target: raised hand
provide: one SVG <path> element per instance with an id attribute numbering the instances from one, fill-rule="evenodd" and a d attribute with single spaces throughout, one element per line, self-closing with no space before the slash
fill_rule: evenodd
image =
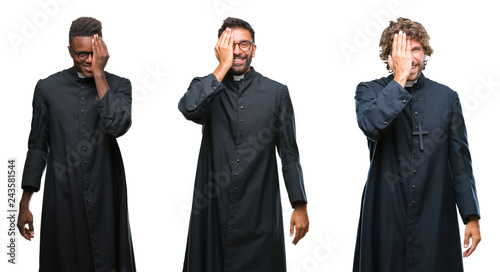
<path id="1" fill-rule="evenodd" d="M 110 56 L 108 52 L 107 48 L 104 42 L 101 37 L 97 34 L 94 34 L 92 42 L 93 55 L 92 64 L 92 71 L 95 77 L 97 74 L 98 76 L 104 74 L 104 69 Z"/>
<path id="2" fill-rule="evenodd" d="M 399 83 L 403 87 L 405 87 L 406 82 L 410 74 L 412 66 L 411 45 L 410 39 L 406 37 L 406 33 L 401 32 L 400 30 L 399 34 L 395 34 L 394 36 L 391 55 L 388 56 L 388 63 L 394 73 L 394 80 Z"/>
<path id="3" fill-rule="evenodd" d="M 227 28 L 222 34 L 219 38 L 216 45 L 214 49 L 215 51 L 216 57 L 219 61 L 219 65 L 213 73 L 216 77 L 219 82 L 221 82 L 227 72 L 232 67 L 233 63 L 233 36 L 230 28 Z"/>

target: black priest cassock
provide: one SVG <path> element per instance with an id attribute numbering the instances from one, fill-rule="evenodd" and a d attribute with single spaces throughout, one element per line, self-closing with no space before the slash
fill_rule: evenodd
<path id="1" fill-rule="evenodd" d="M 23 176 L 22 189 L 35 192 L 40 189 L 42 172 L 47 164 L 43 202 L 40 239 L 40 271 L 46 272 L 71 271 L 135 271 L 134 255 L 128 219 L 127 196 L 124 168 L 120 151 L 116 139 L 127 131 L 131 124 L 131 85 L 129 80 L 109 73 L 104 74 L 110 88 L 100 100 L 98 96 L 94 78 L 80 78 L 74 68 L 69 68 L 38 82 L 35 89 L 33 101 L 33 116 L 27 156 Z"/>
<path id="2" fill-rule="evenodd" d="M 183 271 L 195 272 L 245 271 L 278 272 L 286 270 L 283 226 L 276 157 L 276 147 L 281 158 L 283 175 L 290 202 L 306 201 L 303 178 L 295 136 L 294 114 L 287 87 L 261 75 L 252 68 L 242 79 L 236 80 L 228 73 L 220 83 L 213 74 L 193 80 L 179 103 L 179 109 L 187 119 L 203 125 L 203 135 L 196 176 L 192 209 Z"/>
<path id="3" fill-rule="evenodd" d="M 457 93 L 445 86 L 428 79 L 422 74 L 412 87 L 403 88 L 393 80 L 394 75 L 369 82 L 360 83 L 357 88 L 355 98 L 358 125 L 367 137 L 370 151 L 370 168 L 362 200 L 353 271 L 360 272 L 380 271 L 389 272 L 418 271 L 463 271 L 460 236 L 456 209 L 457 205 L 463 222 L 467 224 L 467 216 L 480 214 L 463 116 Z"/>

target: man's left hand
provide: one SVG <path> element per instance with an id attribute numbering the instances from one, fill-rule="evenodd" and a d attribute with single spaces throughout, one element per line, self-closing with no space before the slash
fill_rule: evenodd
<path id="1" fill-rule="evenodd" d="M 92 64 L 92 71 L 94 75 L 100 75 L 104 74 L 104 69 L 110 56 L 108 52 L 107 47 L 102 39 L 98 34 L 94 34 L 92 42 L 93 55 Z"/>
<path id="2" fill-rule="evenodd" d="M 474 251 L 481 240 L 480 232 L 479 219 L 476 215 L 471 215 L 465 229 L 464 242 L 464 248 L 468 248 L 463 252 L 463 257 L 467 257 L 471 255 Z M 471 238 L 472 240 L 472 244 L 469 248 L 469 242 Z"/>
<path id="3" fill-rule="evenodd" d="M 294 239 L 292 243 L 295 245 L 305 236 L 308 231 L 309 227 L 309 223 L 307 211 L 307 204 L 302 202 L 300 203 L 296 203 L 294 210 L 291 217 L 290 224 L 290 236 L 294 236 L 294 229 L 295 231 L 295 235 Z"/>

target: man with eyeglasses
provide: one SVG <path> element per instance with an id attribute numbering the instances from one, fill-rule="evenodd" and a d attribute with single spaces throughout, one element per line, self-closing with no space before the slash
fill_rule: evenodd
<path id="1" fill-rule="evenodd" d="M 284 238 L 276 156 L 276 148 L 281 158 L 283 175 L 290 202 L 294 208 L 290 222 L 290 236 L 296 235 L 291 243 L 295 244 L 307 234 L 309 224 L 306 207 L 307 203 L 295 134 L 294 113 L 287 87 L 258 73 L 250 65 L 257 48 L 252 27 L 245 21 L 235 18 L 227 18 L 219 30 L 219 37 L 214 51 L 220 63 L 212 74 L 194 79 L 179 103 L 179 109 L 187 119 L 203 126 L 203 136 L 197 169 L 188 238 L 183 271 L 196 272 L 243 271 L 275 272 L 286 271 Z"/>
<path id="2" fill-rule="evenodd" d="M 38 82 L 35 89 L 33 101 L 33 116 L 27 155 L 22 182 L 23 194 L 20 204 L 18 226 L 21 235 L 30 241 L 34 236 L 33 216 L 29 209 L 29 202 L 33 193 L 39 191 L 44 169 L 47 165 L 45 181 L 40 237 L 40 246 L 39 271 L 136 271 L 131 236 L 128 219 L 127 196 L 124 168 L 116 138 L 126 133 L 131 124 L 131 84 L 129 80 L 103 71 L 110 56 L 102 37 L 101 22 L 91 17 L 82 17 L 73 21 L 69 33 L 69 42 L 68 51 L 74 63 L 73 67 L 54 74 Z"/>

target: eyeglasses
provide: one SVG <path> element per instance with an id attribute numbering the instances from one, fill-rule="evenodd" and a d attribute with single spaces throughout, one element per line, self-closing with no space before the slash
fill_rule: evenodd
<path id="1" fill-rule="evenodd" d="M 93 55 L 93 52 L 89 51 L 81 51 L 77 52 L 73 49 L 72 48 L 70 45 L 69 47 L 75 55 L 77 55 L 80 60 L 85 61 L 88 57 L 89 55 Z"/>
<path id="2" fill-rule="evenodd" d="M 243 40 L 245 41 L 241 41 L 237 43 L 234 43 L 233 46 L 233 51 L 236 46 L 237 45 L 238 45 L 241 51 L 248 51 L 250 49 L 251 45 L 253 45 L 255 44 L 249 41 Z"/>

